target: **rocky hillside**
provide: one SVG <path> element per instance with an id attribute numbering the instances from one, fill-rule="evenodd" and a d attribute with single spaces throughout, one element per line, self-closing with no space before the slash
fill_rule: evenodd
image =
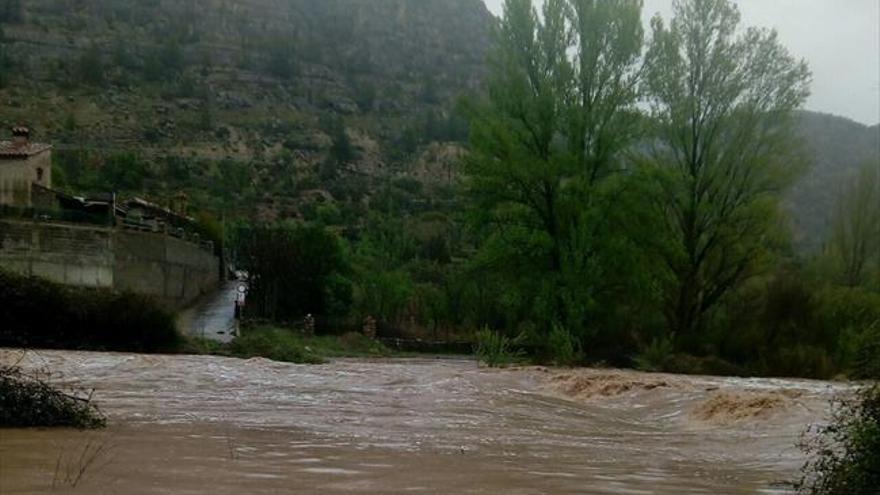
<path id="1" fill-rule="evenodd" d="M 143 162 L 154 194 L 176 186 L 165 179 L 182 173 L 191 187 L 225 181 L 251 204 L 280 196 L 300 197 L 300 191 L 318 188 L 322 167 L 325 178 L 345 172 L 384 180 L 413 168 L 433 175 L 430 164 L 454 153 L 447 143 L 465 138 L 467 129 L 452 111 L 457 98 L 480 87 L 492 18 L 481 0 L 26 0 L 0 0 L 0 69 L 0 124 L 28 123 L 40 139 L 56 143 L 61 150 L 91 150 L 89 159 L 69 166 L 75 184 L 88 167 L 101 168 L 108 154 L 134 150 Z"/>

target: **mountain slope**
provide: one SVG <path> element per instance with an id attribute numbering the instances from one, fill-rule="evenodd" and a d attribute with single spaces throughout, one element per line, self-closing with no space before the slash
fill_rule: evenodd
<path id="1" fill-rule="evenodd" d="M 240 204 L 275 203 L 278 196 L 296 198 L 342 171 L 383 180 L 423 161 L 431 143 L 464 139 L 466 130 L 451 111 L 458 96 L 478 90 L 483 74 L 492 18 L 481 0 L 105 0 L 31 0 L 19 3 L 19 14 L 0 19 L 3 35 L 0 45 L 0 84 L 0 124 L 27 123 L 39 139 L 57 143 L 72 186 L 88 186 L 80 177 L 103 167 L 109 153 L 136 150 L 154 195 L 188 184 L 198 191 L 225 180 Z M 321 169 L 331 158 L 337 170 L 319 177 Z M 90 150 L 88 159 L 71 155 L 74 150 Z M 340 147 L 352 149 L 342 157 L 333 155 Z M 186 181 L 169 180 L 174 174 L 188 177 Z"/>
<path id="2" fill-rule="evenodd" d="M 836 199 L 844 182 L 862 166 L 869 163 L 880 165 L 880 125 L 869 127 L 842 117 L 812 112 L 800 112 L 798 116 L 798 126 L 808 160 L 807 169 L 791 192 L 789 203 L 791 212 L 796 245 L 802 250 L 814 252 L 820 248 L 827 237 Z"/>

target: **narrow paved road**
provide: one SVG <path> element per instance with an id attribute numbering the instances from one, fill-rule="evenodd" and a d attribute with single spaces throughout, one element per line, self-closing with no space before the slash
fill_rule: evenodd
<path id="1" fill-rule="evenodd" d="M 225 343 L 230 342 L 234 337 L 233 332 L 235 328 L 234 307 L 238 282 L 228 282 L 217 291 L 204 297 L 192 307 L 182 312 L 178 318 L 178 325 L 181 331 L 190 336 L 206 338 Z"/>

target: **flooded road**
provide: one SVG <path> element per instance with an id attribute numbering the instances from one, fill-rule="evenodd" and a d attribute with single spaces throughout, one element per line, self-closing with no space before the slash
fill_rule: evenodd
<path id="1" fill-rule="evenodd" d="M 787 493 L 784 482 L 795 479 L 802 459 L 794 445 L 805 425 L 825 417 L 828 399 L 843 390 L 823 382 L 685 377 L 612 371 L 486 370 L 466 360 L 340 360 L 324 366 L 299 366 L 266 361 L 204 357 L 56 352 L 27 353 L 22 363 L 27 369 L 48 368 L 55 372 L 54 382 L 95 389 L 95 399 L 109 417 L 110 428 L 97 432 L 0 430 L 0 493 L 36 493 L 55 490 L 78 493 L 473 493 L 713 494 Z M 18 361 L 20 352 L 0 351 L 0 362 Z"/>
<path id="2" fill-rule="evenodd" d="M 236 327 L 235 312 L 234 307 L 237 295 L 238 282 L 227 282 L 216 291 L 204 296 L 191 307 L 185 310 L 179 315 L 177 323 L 180 330 L 188 336 L 197 337 L 213 340 L 223 343 L 228 343 L 233 340 Z"/>

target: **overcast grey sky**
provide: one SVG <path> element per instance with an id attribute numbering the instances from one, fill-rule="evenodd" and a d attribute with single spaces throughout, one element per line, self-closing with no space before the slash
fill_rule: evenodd
<path id="1" fill-rule="evenodd" d="M 736 0 L 743 15 L 743 25 L 776 28 L 782 41 L 795 56 L 805 58 L 812 68 L 814 77 L 812 96 L 806 105 L 806 109 L 841 115 L 869 125 L 880 123 L 880 0 Z M 666 18 L 670 16 L 672 0 L 645 0 L 645 21 L 658 12 Z M 501 15 L 503 0 L 484 0 L 491 11 L 497 15 Z"/>

